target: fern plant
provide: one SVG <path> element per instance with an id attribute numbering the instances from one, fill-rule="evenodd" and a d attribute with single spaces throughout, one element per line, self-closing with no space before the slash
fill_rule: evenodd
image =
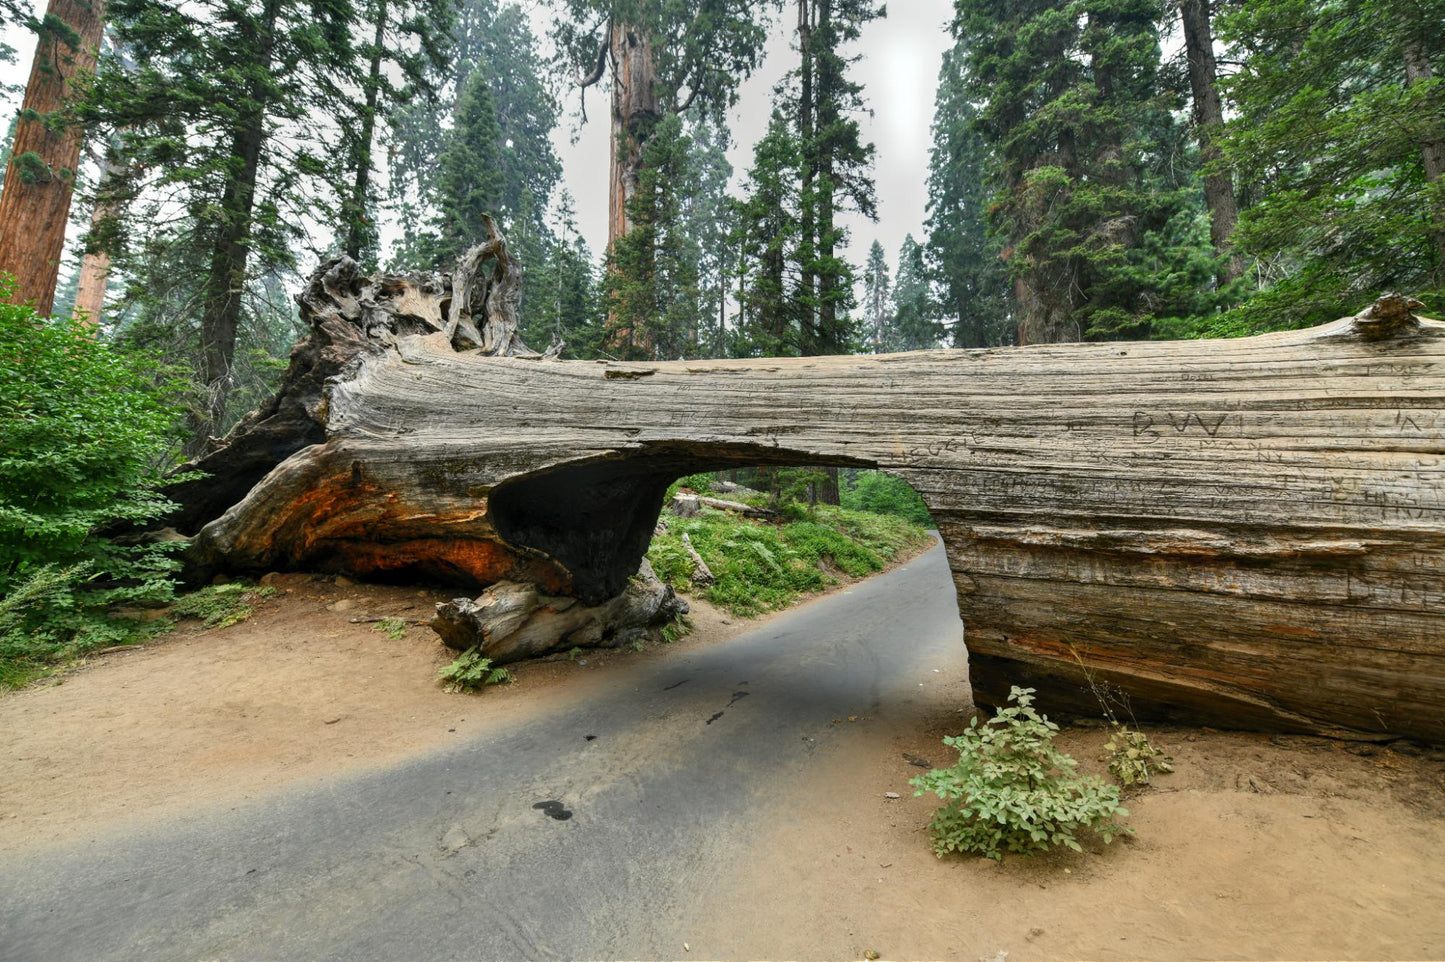
<path id="1" fill-rule="evenodd" d="M 962 734 L 942 741 L 959 752 L 959 761 L 951 767 L 932 770 L 911 780 L 918 796 L 932 791 L 945 801 L 930 824 L 936 853 L 971 852 L 1001 861 L 1005 850 L 1026 855 L 1061 846 L 1082 852 L 1076 833 L 1087 828 L 1098 833 L 1106 843 L 1132 831 L 1115 820 L 1129 813 L 1120 803 L 1119 789 L 1095 777 L 1073 775 L 1077 762 L 1052 744 L 1059 727 L 1033 708 L 1034 689 L 1012 687 L 1009 697 L 1010 704 L 981 726 L 976 716 Z"/>
<path id="2" fill-rule="evenodd" d="M 506 668 L 492 667 L 492 660 L 481 655 L 479 646 L 473 646 L 452 662 L 439 670 L 439 678 L 448 691 L 475 691 L 488 686 L 510 681 L 512 675 Z"/>

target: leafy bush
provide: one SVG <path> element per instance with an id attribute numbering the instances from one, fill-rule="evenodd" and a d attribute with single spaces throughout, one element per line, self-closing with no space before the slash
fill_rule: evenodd
<path id="1" fill-rule="evenodd" d="M 1172 758 L 1152 743 L 1143 732 L 1114 721 L 1110 738 L 1105 746 L 1109 759 L 1108 766 L 1110 771 L 1126 789 L 1149 784 L 1154 774 L 1173 772 Z"/>
<path id="2" fill-rule="evenodd" d="M 678 488 L 687 488 L 701 495 L 709 495 L 714 491 L 715 475 L 708 473 L 701 473 L 682 477 L 675 483 Z"/>
<path id="3" fill-rule="evenodd" d="M 438 670 L 439 678 L 448 691 L 476 691 L 484 687 L 510 681 L 512 676 L 506 668 L 492 667 L 491 659 L 482 656 L 478 645 L 470 648 L 449 664 Z"/>
<path id="4" fill-rule="evenodd" d="M 404 638 L 408 622 L 400 618 L 385 618 L 374 624 L 372 630 L 386 634 L 388 638 L 394 641 L 398 641 Z"/>
<path id="5" fill-rule="evenodd" d="M 255 586 L 240 582 L 208 586 L 179 598 L 172 607 L 172 612 L 175 616 L 201 618 L 206 628 L 225 628 L 246 620 L 254 611 L 250 602 L 276 594 L 276 588 L 269 586 Z"/>
<path id="6" fill-rule="evenodd" d="M 1052 745 L 1059 727 L 1033 709 L 1033 689 L 1011 688 L 1010 705 L 981 726 L 976 716 L 960 736 L 943 738 L 944 744 L 959 751 L 960 759 L 953 767 L 933 770 L 910 781 L 919 796 L 931 791 L 945 801 L 930 824 L 936 853 L 970 852 L 1001 860 L 1004 850 L 1027 855 L 1062 845 L 1076 851 L 1083 851 L 1075 835 L 1084 828 L 1096 831 L 1107 844 L 1116 836 L 1133 832 L 1114 820 L 1129 813 L 1120 805 L 1119 790 L 1095 777 L 1071 775 L 1077 761 Z"/>
<path id="7" fill-rule="evenodd" d="M 1173 772 L 1172 759 L 1159 748 L 1138 728 L 1127 692 L 1099 678 L 1074 646 L 1069 645 L 1070 652 L 1083 673 L 1087 687 L 1095 697 L 1111 729 L 1111 736 L 1105 746 L 1110 771 L 1125 789 L 1129 789 L 1150 784 L 1153 774 Z"/>
<path id="8" fill-rule="evenodd" d="M 661 643 L 668 644 L 672 643 L 691 633 L 694 629 L 693 623 L 687 616 L 679 614 L 662 628 L 660 634 Z"/>
<path id="9" fill-rule="evenodd" d="M 153 633 L 157 628 L 105 617 L 107 609 L 119 605 L 169 600 L 173 565 L 165 545 L 123 545 L 94 533 L 100 528 L 155 519 L 172 506 L 158 492 L 160 472 L 172 455 L 173 430 L 179 422 L 178 386 L 157 374 L 156 359 L 116 349 L 93 336 L 91 329 L 78 321 L 39 319 L 29 307 L 0 303 L 0 597 L 9 603 L 0 625 L 0 680 L 18 685 L 55 664 L 97 648 L 122 644 Z M 10 286 L 0 283 L 0 301 L 10 297 Z"/>

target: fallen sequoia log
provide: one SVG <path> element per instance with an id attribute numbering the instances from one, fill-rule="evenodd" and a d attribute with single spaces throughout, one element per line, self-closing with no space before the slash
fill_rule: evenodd
<path id="1" fill-rule="evenodd" d="M 1387 297 L 1363 314 L 1314 329 L 1237 340 L 1063 345 L 874 356 L 660 363 L 542 362 L 531 356 L 485 356 L 462 331 L 448 277 L 365 277 L 346 259 L 323 265 L 299 300 L 312 337 L 297 349 L 281 395 L 199 465 L 214 479 L 176 492 L 185 505 L 175 518 L 197 570 L 317 567 L 355 574 L 438 578 L 479 587 L 512 580 L 596 606 L 621 594 L 645 553 L 668 483 L 688 473 L 752 465 L 834 465 L 887 469 L 918 489 L 940 527 L 963 616 L 974 697 L 998 705 L 1012 684 L 1035 686 L 1047 710 L 1096 709 L 1078 663 L 1128 694 L 1139 717 L 1174 717 L 1236 727 L 1445 739 L 1445 324 L 1413 317 L 1408 299 Z M 486 303 L 468 295 L 474 318 Z"/>

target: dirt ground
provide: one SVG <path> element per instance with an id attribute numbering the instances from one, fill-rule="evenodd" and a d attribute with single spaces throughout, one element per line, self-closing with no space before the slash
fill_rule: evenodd
<path id="1" fill-rule="evenodd" d="M 717 901 L 731 909 L 697 934 L 693 957 L 817 956 L 817 946 L 838 946 L 855 957 L 1005 958 L 1445 958 L 1445 751 L 1404 744 L 1385 746 L 1181 728 L 1149 729 L 1174 758 L 1176 772 L 1127 802 L 1138 838 L 1089 853 L 1025 859 L 934 858 L 926 835 L 933 801 L 913 798 L 906 780 L 920 771 L 907 757 L 951 762 L 938 738 L 961 728 L 968 715 L 932 704 L 923 715 L 864 720 L 827 769 L 829 782 L 799 788 L 793 809 L 802 812 L 757 840 L 746 870 Z M 451 658 L 428 628 L 411 626 L 398 642 L 357 618 L 424 618 L 449 592 L 343 584 L 290 574 L 247 622 L 211 632 L 190 625 L 145 648 L 106 655 L 37 687 L 0 697 L 0 852 L 19 852 L 249 798 L 291 783 L 400 760 L 491 725 L 547 712 L 642 658 L 668 658 L 687 648 L 717 643 L 758 624 L 694 604 L 696 633 L 677 644 L 523 665 L 516 685 L 489 690 L 483 698 L 447 694 L 434 683 L 436 669 Z M 1072 727 L 1061 738 L 1062 747 L 1097 772 L 1105 734 L 1096 727 Z M 966 678 L 951 679 L 952 705 L 967 704 Z M 738 926 L 739 905 L 748 909 L 748 925 Z"/>

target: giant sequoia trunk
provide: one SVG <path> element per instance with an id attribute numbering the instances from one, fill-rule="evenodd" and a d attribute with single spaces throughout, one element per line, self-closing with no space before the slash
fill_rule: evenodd
<path id="1" fill-rule="evenodd" d="M 81 130 L 54 122 L 94 73 L 104 24 L 105 0 L 50 0 L 45 13 L 46 29 L 41 32 L 0 196 L 0 274 L 11 274 L 16 280 L 15 302 L 33 302 L 42 317 L 51 312 L 81 149 Z M 61 37 L 61 27 L 73 32 L 74 49 Z"/>
<path id="2" fill-rule="evenodd" d="M 280 398 L 248 420 L 204 463 L 214 480 L 176 491 L 185 508 L 173 521 L 191 539 L 190 560 L 200 569 L 322 568 L 362 575 L 417 575 L 481 586 L 508 579 L 593 605 L 618 596 L 640 564 L 669 481 L 695 471 L 749 465 L 825 464 L 887 469 L 915 486 L 939 523 L 959 597 L 976 700 L 998 704 L 1013 683 L 1037 686 L 1047 708 L 1090 707 L 1077 660 L 1130 694 L 1135 711 L 1241 727 L 1445 738 L 1445 325 L 1415 318 L 1400 297 L 1325 327 L 1238 340 L 1099 344 L 823 358 L 651 363 L 552 362 L 482 353 L 498 278 L 481 256 L 456 297 L 449 277 L 364 277 L 345 259 L 323 266 L 299 301 L 313 334 L 297 351 Z"/>

